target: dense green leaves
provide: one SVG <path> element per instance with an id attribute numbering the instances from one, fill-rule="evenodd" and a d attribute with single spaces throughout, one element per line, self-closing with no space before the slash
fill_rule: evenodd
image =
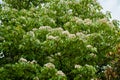
<path id="1" fill-rule="evenodd" d="M 12 0 L 2 0 L 9 4 L 10 7 L 13 8 L 20 10 L 23 9 L 28 9 L 33 6 L 35 6 L 35 7 L 39 5 L 41 0 L 14 0 L 16 1 Z"/>
<path id="2" fill-rule="evenodd" d="M 11 0 L 4 0 L 10 5 L 4 4 L 1 9 L 0 16 L 0 72 L 0 76 L 2 80 L 6 79 L 17 80 L 15 79 L 36 80 L 78 80 L 103 79 L 107 79 L 106 74 L 102 73 L 108 69 L 103 67 L 107 66 L 105 65 L 110 65 L 114 67 L 113 65 L 118 62 L 119 58 L 115 58 L 117 54 L 111 55 L 108 53 L 116 53 L 116 46 L 120 41 L 119 34 L 120 36 L 119 22 L 115 20 L 111 21 L 109 13 L 103 14 L 101 11 L 102 8 L 96 0 L 41 0 L 38 4 L 37 0 L 31 1 L 30 0 L 22 1 L 18 6 L 18 0 L 14 2 Z M 23 56 L 25 59 L 22 58 L 22 62 L 17 61 Z M 115 59 L 115 63 L 111 63 L 113 59 Z M 32 60 L 35 60 L 35 64 L 32 63 Z M 120 65 L 114 65 L 118 67 Z"/>

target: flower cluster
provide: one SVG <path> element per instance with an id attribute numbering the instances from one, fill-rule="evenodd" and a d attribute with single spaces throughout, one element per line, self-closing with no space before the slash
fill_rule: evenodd
<path id="1" fill-rule="evenodd" d="M 35 37 L 35 33 L 32 31 L 28 32 L 27 31 L 27 35 L 30 35 L 31 37 Z"/>
<path id="2" fill-rule="evenodd" d="M 25 58 L 21 58 L 20 57 L 19 62 L 25 62 L 26 64 L 27 60 Z"/>
<path id="3" fill-rule="evenodd" d="M 74 34 L 70 34 L 67 36 L 71 39 L 77 38 L 76 37 L 76 35 Z"/>
<path id="4" fill-rule="evenodd" d="M 88 25 L 92 24 L 92 21 L 89 19 L 85 19 L 84 22 L 84 24 Z"/>
<path id="5" fill-rule="evenodd" d="M 58 71 L 57 71 L 56 75 L 61 76 L 65 76 L 65 74 L 60 70 Z"/>
<path id="6" fill-rule="evenodd" d="M 50 40 L 58 40 L 60 38 L 58 36 L 54 36 L 51 35 L 47 36 L 47 39 Z"/>
<path id="7" fill-rule="evenodd" d="M 54 55 L 56 56 L 61 56 L 61 53 L 59 52 Z"/>
<path id="8" fill-rule="evenodd" d="M 36 60 L 28 61 L 27 60 L 27 59 L 21 57 L 19 60 L 19 62 L 28 63 L 33 64 L 37 64 L 37 61 Z"/>
<path id="9" fill-rule="evenodd" d="M 38 28 L 40 29 L 38 30 L 51 30 L 51 27 L 49 26 L 42 26 Z"/>
<path id="10" fill-rule="evenodd" d="M 0 58 L 3 58 L 4 56 L 3 52 L 0 53 Z"/>
<path id="11" fill-rule="evenodd" d="M 64 35 L 67 35 L 67 37 L 70 33 L 66 30 L 67 31 L 62 31 L 63 36 Z"/>
<path id="12" fill-rule="evenodd" d="M 80 65 L 76 64 L 75 67 L 77 69 L 83 67 Z"/>
<path id="13" fill-rule="evenodd" d="M 48 68 L 55 68 L 55 65 L 51 63 L 46 63 L 44 66 Z"/>
<path id="14" fill-rule="evenodd" d="M 49 62 L 54 62 L 56 60 L 50 56 L 48 56 L 47 59 Z"/>

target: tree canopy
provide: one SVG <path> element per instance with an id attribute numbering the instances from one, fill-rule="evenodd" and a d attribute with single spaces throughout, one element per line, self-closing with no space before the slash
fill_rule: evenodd
<path id="1" fill-rule="evenodd" d="M 119 55 L 120 46 L 119 44 L 120 40 L 120 36 L 119 38 L 120 33 L 119 22 L 116 20 L 111 20 L 111 15 L 107 11 L 106 14 L 101 12 L 102 8 L 100 4 L 99 4 L 97 0 L 2 0 L 5 2 L 2 4 L 0 4 L 0 65 L 0 80 L 14 80 L 18 79 L 31 80 L 97 80 L 101 79 L 110 80 L 116 80 L 120 79 L 120 74 L 119 70 L 120 66 L 119 64 L 120 58 L 119 60 L 120 54 Z"/>

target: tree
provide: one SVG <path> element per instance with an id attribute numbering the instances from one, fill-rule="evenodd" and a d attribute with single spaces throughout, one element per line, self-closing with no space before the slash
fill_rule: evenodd
<path id="1" fill-rule="evenodd" d="M 49 0 L 41 1 L 40 0 L 39 5 L 37 1 L 34 2 L 21 1 L 21 4 L 17 5 L 14 4 L 18 4 L 17 0 L 13 2 L 12 0 L 5 0 L 7 4 L 3 7 L 0 13 L 0 17 L 1 23 L 0 28 L 0 56 L 5 56 L 0 58 L 0 71 L 6 73 L 2 73 L 1 76 L 5 74 L 10 74 L 12 71 L 11 71 L 7 73 L 8 70 L 6 68 L 9 64 L 9 68 L 12 70 L 18 66 L 25 67 L 25 69 L 19 68 L 18 71 L 20 70 L 21 75 L 23 75 L 23 73 L 29 65 L 30 64 L 26 64 L 26 67 L 17 61 L 22 57 L 29 61 L 28 63 L 33 60 L 37 60 L 37 65 L 42 68 L 38 70 L 36 66 L 33 68 L 29 68 L 35 70 L 24 76 L 30 76 L 29 77 L 25 77 L 25 79 L 32 79 L 35 77 L 34 73 L 42 76 L 36 76 L 40 79 L 53 79 L 58 80 L 58 79 L 62 80 L 66 79 L 71 80 L 78 80 L 103 79 L 107 79 L 106 75 L 102 72 L 105 72 L 108 65 L 112 66 L 115 65 L 111 63 L 113 59 L 117 59 L 116 54 L 112 54 L 112 55 L 109 53 L 115 53 L 116 51 L 116 46 L 120 42 L 119 33 L 120 29 L 119 28 L 119 22 L 110 20 L 110 14 L 107 13 L 105 14 L 101 12 L 102 8 L 96 0 Z M 49 72 L 49 69 L 44 69 L 44 65 L 47 63 L 54 64 L 55 68 L 56 69 L 50 69 L 51 73 L 47 74 L 46 71 Z M 11 74 L 11 79 L 13 78 L 17 79 L 17 76 L 20 77 L 19 75 Z M 58 69 L 58 74 L 59 74 L 66 75 L 62 77 L 60 76 L 56 76 L 57 72 Z M 10 78 L 6 75 L 4 77 Z M 30 77 L 31 74 L 32 74 L 34 76 Z M 49 77 L 45 77 L 49 75 Z M 41 72 L 38 71 L 40 70 Z M 114 79 L 116 78 L 115 76 Z"/>

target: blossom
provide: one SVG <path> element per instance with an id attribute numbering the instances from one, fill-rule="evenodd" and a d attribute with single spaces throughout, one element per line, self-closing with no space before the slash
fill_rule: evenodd
<path id="1" fill-rule="evenodd" d="M 45 4 L 43 3 L 41 3 L 41 7 L 43 8 Z"/>
<path id="2" fill-rule="evenodd" d="M 42 26 L 38 28 L 41 30 L 51 30 L 51 27 L 49 26 Z"/>
<path id="3" fill-rule="evenodd" d="M 88 25 L 92 24 L 92 21 L 89 19 L 85 19 L 84 22 L 87 26 Z"/>
<path id="4" fill-rule="evenodd" d="M 82 19 L 78 19 L 77 18 L 76 23 L 80 25 L 81 23 L 82 25 L 83 21 Z"/>
<path id="5" fill-rule="evenodd" d="M 67 35 L 71 34 L 67 31 L 62 31 L 62 34 Z"/>
<path id="6" fill-rule="evenodd" d="M 35 35 L 33 31 L 29 31 L 31 32 L 27 32 L 27 35 L 30 35 L 31 37 L 35 37 Z"/>
<path id="7" fill-rule="evenodd" d="M 81 32 L 77 32 L 76 35 L 77 36 L 81 36 L 79 37 L 84 36 L 86 35 Z"/>
<path id="8" fill-rule="evenodd" d="M 110 28 L 114 28 L 115 27 L 113 23 L 112 22 L 108 22 L 108 24 Z"/>
<path id="9" fill-rule="evenodd" d="M 81 65 L 77 65 L 76 63 L 75 68 L 77 69 L 83 67 Z"/>
<path id="10" fill-rule="evenodd" d="M 38 77 L 34 77 L 33 80 L 39 80 L 39 78 Z"/>
<path id="11" fill-rule="evenodd" d="M 24 20 L 27 19 L 23 16 L 19 17 Z"/>
<path id="12" fill-rule="evenodd" d="M 50 56 L 47 57 L 48 61 L 53 62 L 54 62 L 54 59 Z"/>
<path id="13" fill-rule="evenodd" d="M 59 28 L 55 28 L 51 31 L 62 31 L 64 30 L 60 27 Z"/>
<path id="14" fill-rule="evenodd" d="M 29 63 L 33 64 L 36 64 L 38 62 L 34 60 Z"/>
<path id="15" fill-rule="evenodd" d="M 35 31 L 38 29 L 36 28 L 31 29 L 34 31 Z"/>
<path id="16" fill-rule="evenodd" d="M 0 19 L 0 26 L 2 22 Z"/>
<path id="17" fill-rule="evenodd" d="M 72 9 L 69 9 L 68 12 L 68 14 L 72 14 Z"/>
<path id="18" fill-rule="evenodd" d="M 81 1 L 79 0 L 74 0 L 78 3 Z"/>
<path id="19" fill-rule="evenodd" d="M 95 57 L 96 57 L 96 54 L 92 53 L 91 52 L 90 56 Z"/>
<path id="20" fill-rule="evenodd" d="M 95 47 L 94 46 L 91 50 L 94 52 L 97 52 L 97 48 Z"/>
<path id="21" fill-rule="evenodd" d="M 69 22 L 65 23 L 65 27 L 66 25 L 67 27 L 71 25 L 70 24 L 72 23 Z"/>
<path id="22" fill-rule="evenodd" d="M 45 67 L 50 68 L 55 68 L 55 65 L 51 63 L 48 63 L 44 65 Z"/>
<path id="23" fill-rule="evenodd" d="M 71 39 L 72 39 L 76 37 L 75 34 L 70 34 L 67 36 Z"/>
<path id="24" fill-rule="evenodd" d="M 4 56 L 3 52 L 0 53 L 0 58 L 3 58 Z"/>
<path id="25" fill-rule="evenodd" d="M 51 35 L 46 37 L 48 38 L 46 39 L 51 40 L 58 40 L 58 38 L 60 37 L 56 36 L 55 37 Z"/>
<path id="26" fill-rule="evenodd" d="M 55 54 L 57 56 L 61 56 L 61 53 L 59 52 Z"/>
<path id="27" fill-rule="evenodd" d="M 26 62 L 28 61 L 24 58 L 20 58 L 19 62 Z"/>
<path id="28" fill-rule="evenodd" d="M 63 76 L 65 76 L 65 74 L 60 70 L 58 71 L 57 71 L 56 75 Z"/>
<path id="29" fill-rule="evenodd" d="M 40 44 L 40 40 L 39 39 L 35 39 L 35 42 L 38 44 Z"/>
<path id="30" fill-rule="evenodd" d="M 89 48 L 93 48 L 93 46 L 92 45 L 88 45 L 85 47 Z"/>
<path id="31" fill-rule="evenodd" d="M 90 65 L 86 64 L 84 65 L 87 67 L 92 67 Z"/>
<path id="32" fill-rule="evenodd" d="M 107 18 L 105 18 L 97 20 L 102 23 L 107 23 L 108 22 Z"/>

